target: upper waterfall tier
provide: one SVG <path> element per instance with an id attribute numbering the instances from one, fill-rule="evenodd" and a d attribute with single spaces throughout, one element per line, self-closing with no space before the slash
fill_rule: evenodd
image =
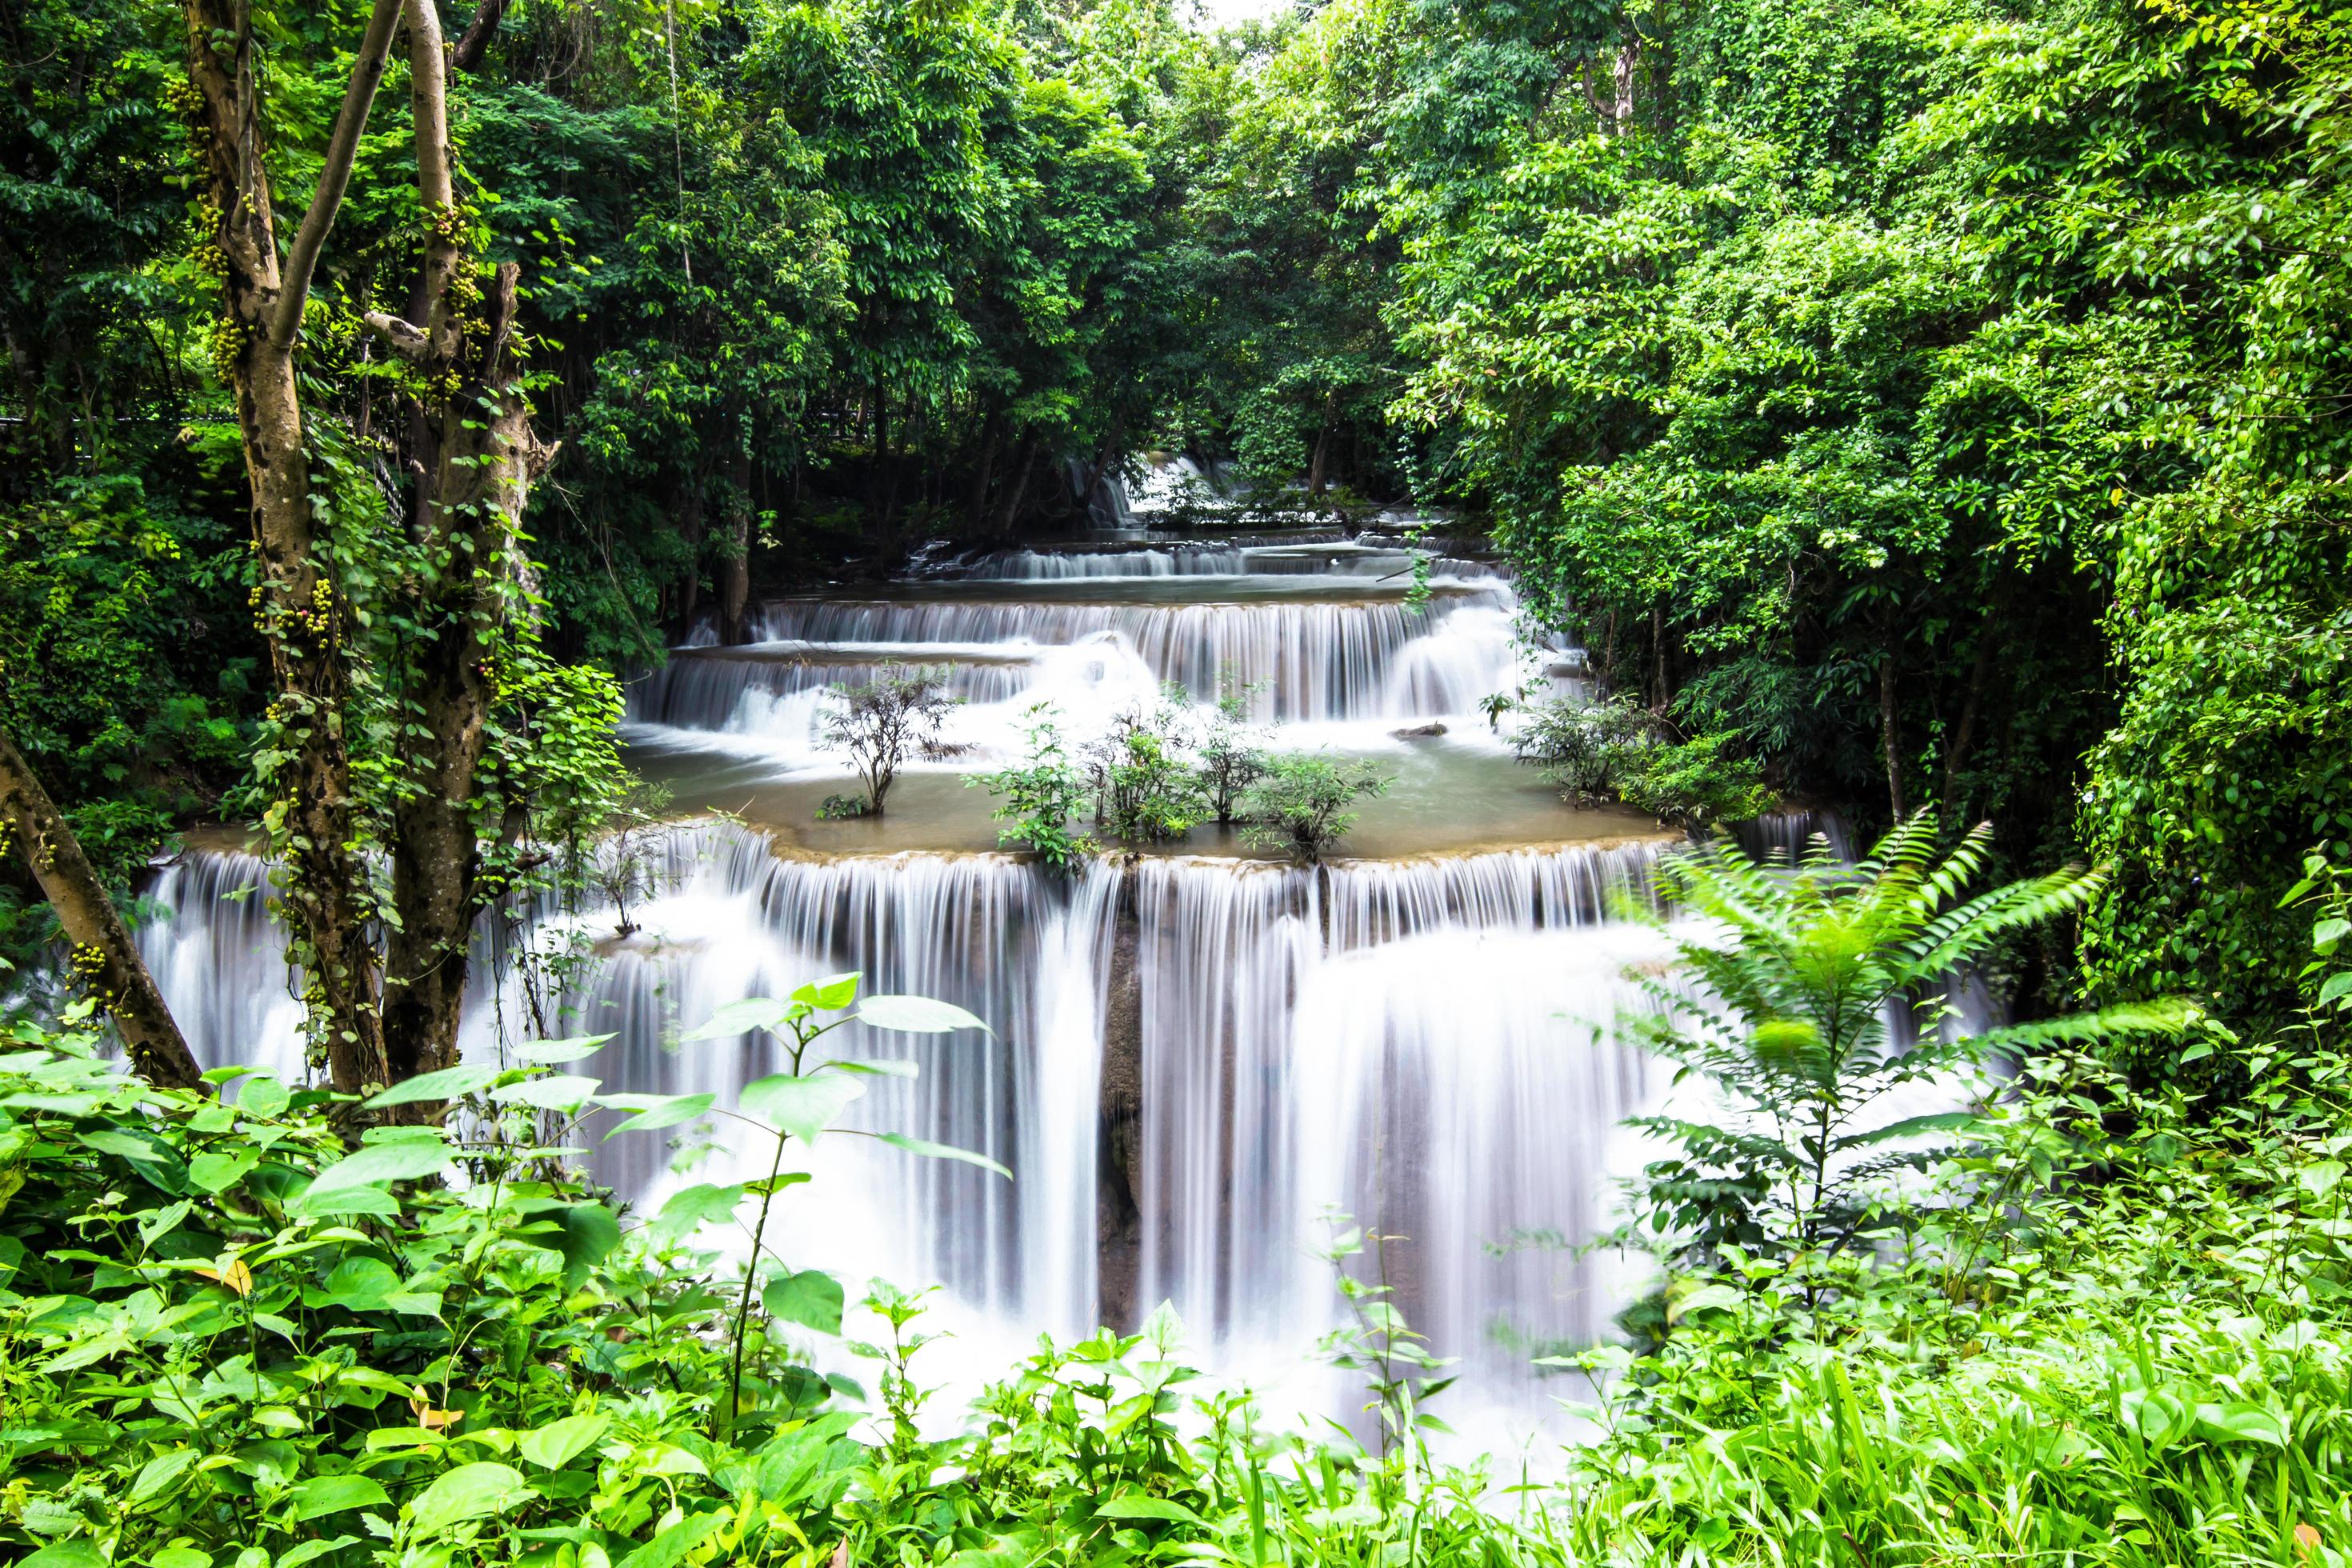
<path id="1" fill-rule="evenodd" d="M 1402 586 L 1291 576 L 1246 576 L 945 584 L 890 596 L 777 600 L 761 605 L 752 626 L 761 640 L 803 645 L 895 645 L 914 663 L 926 647 L 985 645 L 1003 651 L 1077 644 L 1108 637 L 1132 651 L 1154 679 L 1178 683 L 1196 700 L 1213 700 L 1223 687 L 1260 686 L 1252 700 L 1259 717 L 1281 721 L 1426 718 L 1473 711 L 1480 699 L 1507 684 L 1519 657 L 1512 640 L 1508 590 L 1500 584 L 1444 584 L 1424 608 L 1407 605 Z"/>

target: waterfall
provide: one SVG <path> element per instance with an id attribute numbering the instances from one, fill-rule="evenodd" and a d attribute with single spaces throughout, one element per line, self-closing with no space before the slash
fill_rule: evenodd
<path id="1" fill-rule="evenodd" d="M 1180 684 L 1197 700 L 1214 700 L 1223 682 L 1265 684 L 1256 704 L 1259 718 L 1281 721 L 1422 717 L 1433 710 L 1416 704 L 1436 696 L 1463 704 L 1435 712 L 1467 712 L 1476 697 L 1503 686 L 1515 662 L 1507 614 L 1494 590 L 1455 595 L 1420 611 L 1393 601 L 1165 604 L 810 600 L 775 601 L 762 606 L 756 621 L 762 640 L 864 645 L 1068 645 L 1108 632 L 1117 634 L 1160 679 Z"/>
<path id="2" fill-rule="evenodd" d="M 1655 945 L 1643 927 L 1592 931 L 1618 905 L 1644 896 L 1654 844 L 1336 864 L 1325 874 L 1190 858 L 1147 861 L 1140 869 L 1143 1115 L 1137 1187 L 1143 1213 L 1142 1300 L 1171 1299 L 1189 1323 L 1276 1362 L 1296 1353 L 1302 1325 L 1332 1326 L 1339 1305 L 1329 1268 L 1317 1255 L 1330 1212 L 1389 1236 L 1389 1278 L 1404 1315 L 1444 1352 L 1470 1357 L 1491 1383 L 1507 1384 L 1536 1345 L 1582 1344 L 1603 1335 L 1618 1301 L 1605 1268 L 1572 1251 L 1601 1225 L 1608 1152 L 1653 1089 L 1643 1058 L 1615 1038 L 1618 1011 L 1636 1000 L 1618 977 L 1627 959 Z"/>
<path id="3" fill-rule="evenodd" d="M 1296 1376 L 1341 1310 L 1322 1247 L 1327 1210 L 1389 1238 L 1348 1267 L 1380 1280 L 1437 1353 L 1463 1357 L 1471 1402 L 1521 1416 L 1542 1403 L 1529 1357 L 1606 1335 L 1624 1283 L 1577 1246 L 1597 1232 L 1626 1142 L 1617 1125 L 1656 1089 L 1648 1063 L 1616 1037 L 1625 964 L 1655 938 L 1613 917 L 1644 900 L 1659 836 L 1635 813 L 1568 810 L 1475 712 L 1568 656 L 1521 640 L 1509 579 L 1450 544 L 1427 605 L 1404 603 L 1417 549 L 1314 522 L 1252 536 L 1100 540 L 957 558 L 925 550 L 908 581 L 854 595 L 771 600 L 751 617 L 756 645 L 719 649 L 707 625 L 629 689 L 625 740 L 667 781 L 775 826 L 776 837 L 725 819 L 698 819 L 639 836 L 654 864 L 623 916 L 606 890 L 494 909 L 478 928 L 462 1050 L 487 1062 L 541 1035 L 615 1037 L 575 1068 L 617 1091 L 734 1095 L 786 1063 L 773 1039 L 683 1040 L 723 1005 L 854 969 L 866 990 L 938 996 L 984 1018 L 993 1035 L 890 1036 L 852 1024 L 825 1039 L 847 1059 L 911 1061 L 919 1077 L 873 1076 L 837 1131 L 786 1158 L 816 1179 L 781 1202 L 779 1254 L 793 1265 L 942 1289 L 962 1344 L 990 1355 L 1042 1330 L 1066 1338 L 1171 1301 L 1212 1367 L 1307 1388 L 1295 1409 L 1336 1410 L 1339 1391 Z M 987 797 L 928 774 L 973 774 L 1018 753 L 1023 714 L 1049 703 L 1073 746 L 1160 696 L 1166 681 L 1202 702 L 1244 682 L 1276 747 L 1367 759 L 1397 779 L 1350 839 L 1385 856 L 1304 868 L 1230 853 L 1106 855 L 1057 879 L 1020 856 L 950 849 L 988 842 Z M 268 868 L 248 855 L 190 851 L 153 888 L 170 914 L 140 939 L 201 1060 L 302 1072 L 299 1009 L 259 893 Z M 816 743 L 829 689 L 871 682 L 892 666 L 933 669 L 958 704 L 886 818 L 847 838 L 800 829 L 843 763 Z M 765 1178 L 773 1149 L 686 1129 L 604 1139 L 601 1123 L 581 1130 L 592 1173 L 641 1215 L 694 1184 Z M 1012 1168 L 1014 1181 L 856 1137 L 886 1130 L 972 1151 Z M 1176 475 L 1162 469 L 1149 493 L 1174 505 Z"/>
<path id="4" fill-rule="evenodd" d="M 149 901 L 164 912 L 134 934 L 142 955 L 196 1058 L 206 1066 L 249 1065 L 294 1083 L 305 1073 L 300 1006 L 290 980 L 284 933 L 268 913 L 271 866 L 261 858 L 238 851 L 189 849 L 164 867 L 149 890 Z"/>

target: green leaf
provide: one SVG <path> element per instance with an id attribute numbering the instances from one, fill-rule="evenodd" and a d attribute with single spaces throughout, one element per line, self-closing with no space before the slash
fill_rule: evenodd
<path id="1" fill-rule="evenodd" d="M 2195 1410 L 2198 1428 L 2219 1442 L 2256 1442 L 2284 1447 L 2289 1433 L 2284 1415 L 2266 1406 L 2240 1402 L 2219 1404 L 2200 1404 Z"/>
<path id="2" fill-rule="evenodd" d="M 612 1417 L 603 1412 L 567 1416 L 520 1435 L 517 1445 L 523 1457 L 533 1464 L 548 1470 L 559 1469 L 592 1446 L 610 1426 Z"/>
<path id="3" fill-rule="evenodd" d="M 672 1568 L 709 1535 L 722 1525 L 730 1515 L 726 1510 L 687 1516 L 659 1532 L 652 1541 L 622 1558 L 617 1568 Z"/>
<path id="4" fill-rule="evenodd" d="M 761 1302 L 772 1316 L 828 1334 L 840 1333 L 845 1297 L 841 1284 L 828 1274 L 812 1268 L 772 1280 L 762 1291 Z"/>
<path id="5" fill-rule="evenodd" d="M 959 1006 L 929 998 L 908 995 L 881 995 L 867 997 L 858 1007 L 856 1016 L 862 1022 L 876 1027 L 907 1032 L 940 1033 L 970 1028 L 993 1034 L 987 1023 Z"/>
<path id="6" fill-rule="evenodd" d="M 372 1109 L 415 1103 L 448 1100 L 461 1098 L 498 1079 L 506 1069 L 492 1065 L 461 1065 L 413 1077 L 370 1098 L 363 1104 Z"/>
<path id="7" fill-rule="evenodd" d="M 276 1078 L 265 1075 L 256 1075 L 246 1079 L 239 1086 L 236 1102 L 241 1110 L 256 1117 L 275 1117 L 285 1110 L 290 1100 L 290 1090 Z"/>
<path id="8" fill-rule="evenodd" d="M 524 1045 L 516 1052 L 522 1060 L 537 1065 L 561 1065 L 578 1060 L 593 1054 L 617 1036 L 611 1033 L 549 1041 L 534 1041 Z"/>
<path id="9" fill-rule="evenodd" d="M 601 1203 L 574 1204 L 557 1212 L 555 1217 L 562 1227 L 562 1242 L 558 1249 L 564 1259 L 564 1280 L 566 1290 L 578 1289 L 596 1264 L 611 1254 L 619 1242 L 621 1233 L 616 1216 Z"/>
<path id="10" fill-rule="evenodd" d="M 601 1086 L 602 1079 L 576 1075 L 554 1075 L 528 1079 L 494 1089 L 489 1097 L 496 1102 L 525 1105 L 540 1109 L 572 1111 L 587 1102 Z"/>
<path id="11" fill-rule="evenodd" d="M 48 1545 L 19 1560 L 16 1568 L 109 1568 L 105 1559 L 87 1539 L 79 1539 Z"/>
<path id="12" fill-rule="evenodd" d="M 1181 1504 L 1166 1500 L 1146 1496 L 1136 1495 L 1114 1498 L 1099 1505 L 1096 1511 L 1097 1517 L 1117 1520 L 1150 1521 L 1200 1524 L 1203 1522 L 1198 1514 Z"/>
<path id="13" fill-rule="evenodd" d="M 756 1031 L 775 1031 L 791 1014 L 790 1005 L 765 998 L 747 998 L 720 1006 L 705 1023 L 681 1036 L 681 1040 L 691 1041 L 718 1038 L 730 1038 Z"/>
<path id="14" fill-rule="evenodd" d="M 189 1160 L 188 1171 L 190 1183 L 202 1191 L 210 1194 L 218 1194 L 236 1184 L 257 1165 L 260 1156 L 258 1149 L 247 1146 L 222 1152 L 200 1154 Z"/>
<path id="15" fill-rule="evenodd" d="M 455 1524 L 497 1513 L 531 1495 L 522 1474 L 508 1465 L 488 1461 L 465 1464 L 440 1475 L 406 1510 L 415 1528 L 426 1535 L 437 1534 Z"/>
<path id="16" fill-rule="evenodd" d="M 716 1101 L 713 1092 L 670 1096 L 628 1094 L 610 1094 L 598 1097 L 597 1103 L 604 1108 L 638 1112 L 615 1126 L 605 1137 L 609 1138 L 621 1132 L 665 1128 L 693 1120 L 708 1111 Z"/>
<path id="17" fill-rule="evenodd" d="M 203 1455 L 194 1449 L 179 1449 L 151 1458 L 140 1470 L 129 1494 L 128 1504 L 135 1509 L 165 1493 Z"/>
<path id="18" fill-rule="evenodd" d="M 782 1074 L 763 1078 L 745 1087 L 739 1099 L 739 1109 L 744 1114 L 781 1130 L 811 1143 L 852 1103 L 865 1093 L 865 1085 L 852 1077 L 828 1071 L 803 1076 Z"/>
<path id="19" fill-rule="evenodd" d="M 880 1134 L 878 1142 L 923 1157 L 951 1160 L 974 1165 L 1011 1180 L 1013 1174 L 1008 1168 L 991 1158 L 974 1152 L 899 1134 Z"/>
<path id="20" fill-rule="evenodd" d="M 854 1000 L 863 975 L 857 972 L 849 972 L 823 978 L 797 988 L 792 994 L 792 1000 L 806 1004 L 815 1010 L 831 1011 L 847 1007 Z"/>
<path id="21" fill-rule="evenodd" d="M 720 1186 L 698 1184 L 682 1189 L 667 1199 L 653 1226 L 657 1234 L 675 1239 L 688 1236 L 705 1223 L 729 1216 L 744 1196 L 741 1185 Z"/>
<path id="22" fill-rule="evenodd" d="M 1743 1300 L 1742 1292 L 1735 1286 L 1720 1282 L 1705 1285 L 1677 1299 L 1669 1298 L 1668 1321 L 1676 1321 L 1694 1313 L 1735 1308 Z"/>
<path id="23" fill-rule="evenodd" d="M 390 1500 L 381 1484 L 365 1475 L 347 1474 L 314 1476 L 295 1487 L 291 1494 L 297 1520 L 305 1521 L 334 1513 L 366 1507 L 389 1507 Z"/>
<path id="24" fill-rule="evenodd" d="M 295 1205 L 303 1213 L 352 1212 L 350 1207 L 338 1207 L 355 1194 L 396 1181 L 418 1180 L 443 1173 L 454 1164 L 450 1147 L 438 1135 L 429 1138 L 406 1138 L 368 1144 L 320 1173 Z M 384 1212 L 361 1204 L 360 1212 Z"/>

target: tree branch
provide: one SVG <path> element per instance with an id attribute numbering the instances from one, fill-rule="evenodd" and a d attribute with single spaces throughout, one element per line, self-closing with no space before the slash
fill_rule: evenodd
<path id="1" fill-rule="evenodd" d="M 451 56 L 450 69 L 470 73 L 477 69 L 490 42 L 498 31 L 507 6 L 507 0 L 481 0 L 479 6 Z"/>
<path id="2" fill-rule="evenodd" d="M 424 330 L 434 354 L 454 359 L 460 333 L 448 305 L 449 288 L 463 262 L 462 237 L 457 231 L 454 162 L 448 136 L 446 54 L 435 0 L 406 0 L 415 150 L 417 164 L 417 187 L 426 223 L 423 269 L 411 321 Z"/>
<path id="3" fill-rule="evenodd" d="M 139 1072 L 157 1087 L 195 1088 L 203 1084 L 202 1071 L 161 996 L 112 902 L 68 826 L 5 731 L 0 731 L 0 837 L 14 837 L 76 952 L 86 977 L 113 1018 Z"/>
<path id="4" fill-rule="evenodd" d="M 378 310 L 362 311 L 362 323 L 377 335 L 395 355 L 412 363 L 420 363 L 426 358 L 429 345 L 425 333 L 404 319 Z"/>
<path id="5" fill-rule="evenodd" d="M 404 0 L 375 0 L 309 208 L 297 233 L 284 269 L 269 328 L 270 339 L 280 347 L 290 345 L 299 327 L 317 261 L 342 203 L 362 135 L 386 65 L 394 29 Z"/>

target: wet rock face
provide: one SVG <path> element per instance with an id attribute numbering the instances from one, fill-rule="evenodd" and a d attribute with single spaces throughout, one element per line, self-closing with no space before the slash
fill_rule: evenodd
<path id="1" fill-rule="evenodd" d="M 1447 726 L 1442 722 L 1433 721 L 1421 726 L 1400 729 L 1391 731 L 1391 737 L 1402 740 L 1409 740 L 1441 737 L 1448 733 Z"/>
<path id="2" fill-rule="evenodd" d="M 1131 866 L 1123 877 L 1110 952 L 1102 1044 L 1097 1143 L 1097 1293 L 1102 1323 L 1124 1330 L 1139 1323 L 1140 1312 L 1136 1299 L 1143 1231 L 1138 1193 L 1141 1146 L 1143 1021 L 1140 966 L 1140 922 L 1136 900 L 1136 875 Z"/>

